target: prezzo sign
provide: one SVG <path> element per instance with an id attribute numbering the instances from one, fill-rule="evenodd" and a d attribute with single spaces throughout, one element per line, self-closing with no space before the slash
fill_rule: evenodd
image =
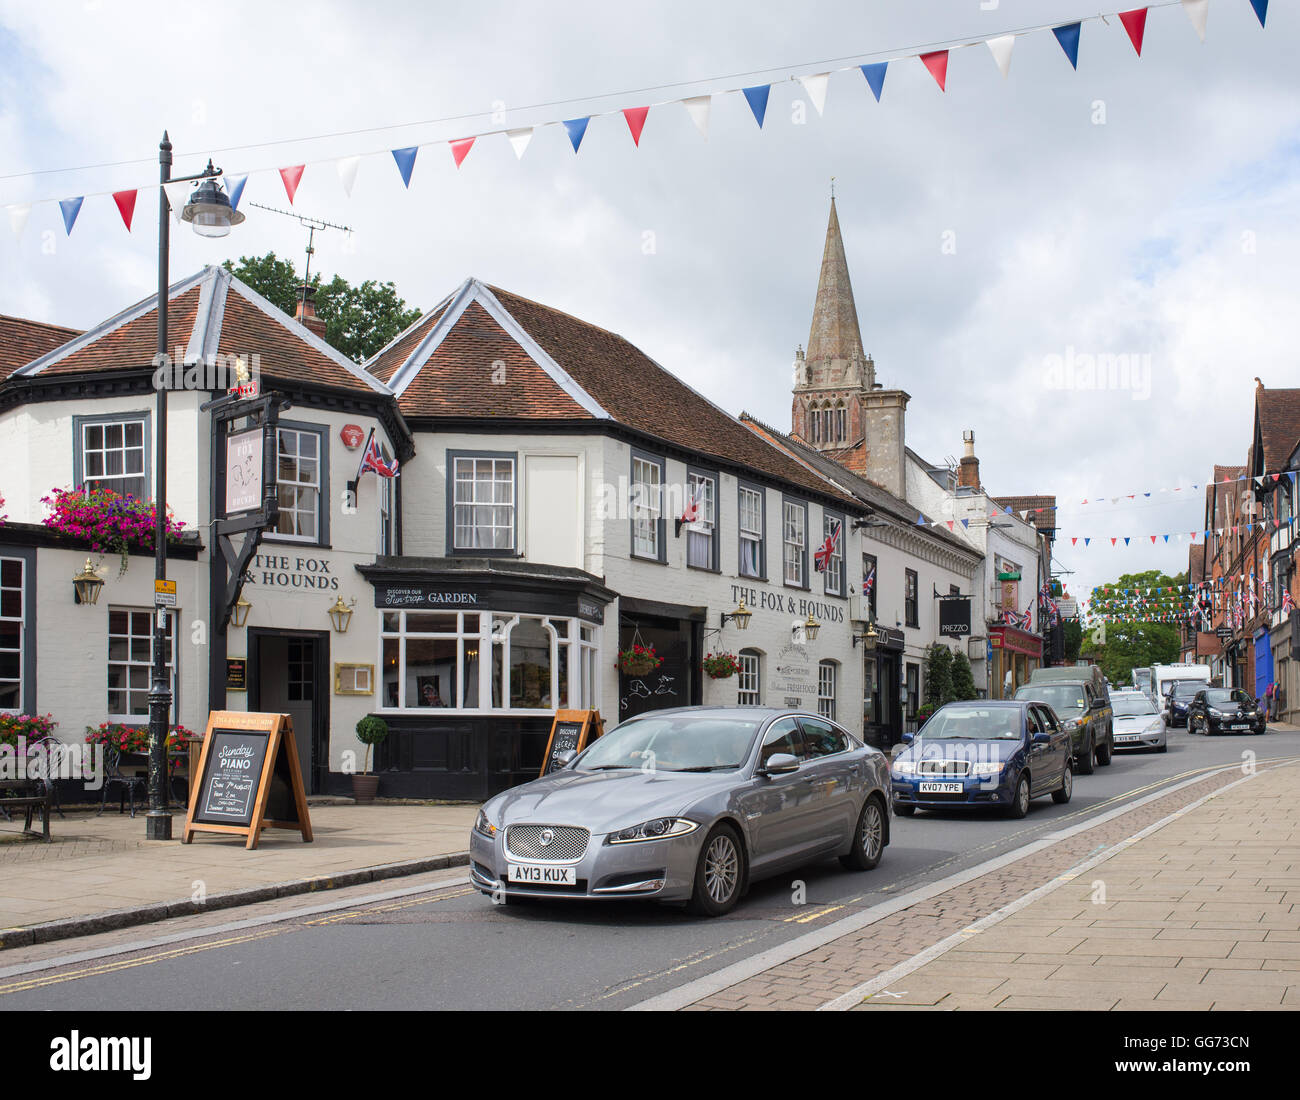
<path id="1" fill-rule="evenodd" d="M 940 599 L 939 632 L 941 636 L 954 636 L 969 635 L 971 631 L 971 606 L 969 597 Z"/>
<path id="2" fill-rule="evenodd" d="M 743 598 L 751 611 L 770 610 L 780 614 L 796 615 L 802 619 L 811 614 L 820 621 L 839 623 L 845 621 L 845 607 L 840 603 L 814 600 L 807 597 L 748 586 L 732 584 L 731 590 L 733 605 Z"/>

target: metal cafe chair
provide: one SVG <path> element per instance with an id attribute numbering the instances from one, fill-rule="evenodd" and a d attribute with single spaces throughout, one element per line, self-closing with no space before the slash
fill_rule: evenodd
<path id="1" fill-rule="evenodd" d="M 54 810 L 58 813 L 60 817 L 66 819 L 61 807 L 57 783 L 57 779 L 66 772 L 65 766 L 70 756 L 70 747 L 55 736 L 51 735 L 36 741 L 32 747 L 41 746 L 44 772 L 39 777 L 50 790 Z"/>
<path id="2" fill-rule="evenodd" d="M 147 789 L 147 780 L 145 776 L 123 774 L 121 767 L 121 750 L 113 747 L 106 747 L 105 756 L 105 774 L 101 797 L 101 807 L 96 816 L 102 815 L 110 792 L 115 786 L 119 795 L 119 813 L 124 812 L 126 800 L 130 798 L 130 817 L 135 818 L 135 802 L 137 789 L 143 797 Z"/>

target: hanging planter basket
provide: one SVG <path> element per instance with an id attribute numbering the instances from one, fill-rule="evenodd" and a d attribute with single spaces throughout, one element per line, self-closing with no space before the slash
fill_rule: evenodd
<path id="1" fill-rule="evenodd" d="M 653 646 L 645 646 L 635 643 L 630 649 L 621 651 L 618 656 L 617 665 L 620 671 L 626 675 L 638 677 L 646 675 L 663 664 L 663 659 L 656 654 Z"/>
<path id="2" fill-rule="evenodd" d="M 737 674 L 740 669 L 739 661 L 736 655 L 728 653 L 715 654 L 709 653 L 702 662 L 703 671 L 711 678 L 716 680 L 729 678 Z"/>

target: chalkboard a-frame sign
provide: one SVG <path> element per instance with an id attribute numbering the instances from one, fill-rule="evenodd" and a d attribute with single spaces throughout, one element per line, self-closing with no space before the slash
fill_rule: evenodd
<path id="1" fill-rule="evenodd" d="M 579 753 L 585 748 L 590 740 L 603 735 L 603 722 L 597 710 L 557 710 L 545 753 L 541 777 L 561 768 L 559 756 L 569 750 Z"/>
<path id="2" fill-rule="evenodd" d="M 182 840 L 188 845 L 198 831 L 247 836 L 246 849 L 256 849 L 264 828 L 282 828 L 300 831 L 305 843 L 313 840 L 291 717 L 286 714 L 216 711 L 209 715 L 198 768 L 197 796 L 192 797 Z"/>

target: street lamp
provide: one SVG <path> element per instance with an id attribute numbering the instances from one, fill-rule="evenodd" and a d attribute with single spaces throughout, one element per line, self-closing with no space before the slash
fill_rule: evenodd
<path id="1" fill-rule="evenodd" d="M 172 701 L 166 649 L 167 611 L 162 599 L 166 579 L 167 535 L 167 388 L 159 384 L 156 395 L 155 524 L 155 614 L 153 636 L 152 680 L 149 695 L 149 755 L 148 776 L 149 808 L 146 818 L 146 839 L 169 841 L 172 837 L 172 818 L 168 801 L 166 777 L 166 745 Z M 169 203 L 165 184 L 192 181 L 200 184 L 182 213 L 182 219 L 192 224 L 199 236 L 219 237 L 244 220 L 233 208 L 215 180 L 223 173 L 209 161 L 206 170 L 196 175 L 171 179 L 172 147 L 166 131 L 159 146 L 160 179 L 157 310 L 157 366 L 165 365 L 168 347 L 167 307 L 169 275 Z"/>

